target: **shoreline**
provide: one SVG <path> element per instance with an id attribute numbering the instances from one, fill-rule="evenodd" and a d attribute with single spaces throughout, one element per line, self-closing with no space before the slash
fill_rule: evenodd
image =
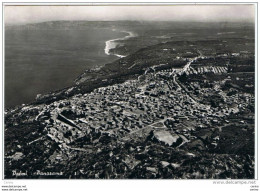
<path id="1" fill-rule="evenodd" d="M 130 31 L 121 31 L 119 32 L 127 33 L 128 35 L 124 37 L 113 39 L 109 40 L 105 42 L 105 46 L 104 50 L 106 55 L 112 55 L 116 56 L 120 58 L 127 57 L 124 55 L 122 55 L 109 53 L 110 49 L 117 48 L 115 47 L 119 44 L 118 43 L 114 41 L 122 40 L 126 40 L 130 38 L 135 37 L 138 35 Z"/>
<path id="2" fill-rule="evenodd" d="M 49 95 L 53 94 L 58 93 L 65 90 L 78 85 L 76 82 L 86 71 L 82 71 L 82 73 L 80 74 L 74 79 L 73 80 L 74 83 L 68 86 L 52 90 L 51 90 L 47 93 L 40 93 L 36 94 L 32 100 L 26 103 L 22 103 L 14 106 L 5 107 L 7 106 L 5 104 L 4 109 L 6 112 L 7 110 L 11 110 L 25 106 L 35 103 L 37 95 L 39 94 L 43 96 L 45 95 Z M 106 45 L 104 50 L 106 55 L 113 55 L 120 58 L 126 57 L 124 55 L 114 54 L 109 53 L 109 50 L 116 47 L 118 43 L 113 41 L 121 40 L 125 40 L 136 36 L 138 36 L 132 32 L 128 31 L 117 31 L 119 32 L 126 33 L 126 36 L 118 38 L 105 41 Z M 92 70 L 96 71 L 100 70 L 103 66 L 97 66 L 99 67 L 94 66 L 93 68 L 87 70 Z M 107 64 L 106 62 L 105 66 Z"/>

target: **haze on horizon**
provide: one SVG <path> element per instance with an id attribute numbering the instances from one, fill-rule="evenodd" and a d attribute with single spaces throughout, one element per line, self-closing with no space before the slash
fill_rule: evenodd
<path id="1" fill-rule="evenodd" d="M 63 6 L 48 5 L 50 6 L 27 6 L 5 5 L 4 10 L 4 16 L 5 24 L 11 25 L 16 24 L 23 24 L 50 21 L 67 20 L 71 21 L 76 20 L 103 21 L 119 20 L 164 21 L 187 21 L 210 22 L 254 22 L 255 12 L 255 6 L 251 4 L 243 5 L 239 4 L 221 5 L 190 5 L 175 5 L 161 6 L 157 5 L 149 6 L 128 6 L 130 5 L 118 6 L 113 5 L 105 6 L 88 5 L 76 6 L 69 5 Z"/>

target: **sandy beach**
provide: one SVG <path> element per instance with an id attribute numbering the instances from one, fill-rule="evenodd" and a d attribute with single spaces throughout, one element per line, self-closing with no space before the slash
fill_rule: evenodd
<path id="1" fill-rule="evenodd" d="M 138 36 L 134 33 L 129 31 L 120 31 L 125 33 L 129 34 L 128 35 L 122 38 L 113 39 L 106 41 L 105 50 L 104 48 L 105 54 L 109 55 L 113 55 L 118 57 L 121 58 L 125 57 L 125 55 L 122 55 L 109 53 L 110 49 L 116 48 L 115 47 L 119 44 L 115 41 L 121 40 L 125 40 L 130 38 Z"/>

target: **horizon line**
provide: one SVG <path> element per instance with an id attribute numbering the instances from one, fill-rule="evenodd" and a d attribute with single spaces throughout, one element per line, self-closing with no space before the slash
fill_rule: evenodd
<path id="1" fill-rule="evenodd" d="M 4 23 L 5 26 L 17 26 L 33 24 L 38 24 L 52 22 L 124 22 L 122 21 L 129 22 L 179 22 L 186 23 L 190 22 L 197 23 L 242 23 L 255 24 L 255 20 L 253 21 L 249 20 L 239 21 L 201 21 L 189 20 L 191 21 L 186 20 L 182 21 L 178 20 L 124 20 L 126 19 L 122 20 L 87 20 L 83 19 L 85 20 L 55 20 L 41 21 L 37 22 L 19 23 Z"/>

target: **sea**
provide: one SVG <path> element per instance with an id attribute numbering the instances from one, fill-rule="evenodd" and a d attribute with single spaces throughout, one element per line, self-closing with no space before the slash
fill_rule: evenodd
<path id="1" fill-rule="evenodd" d="M 86 29 L 60 30 L 50 29 L 46 30 L 38 29 L 28 30 L 30 29 L 17 30 L 9 29 L 5 30 L 5 58 L 4 89 L 5 87 L 4 100 L 5 108 L 12 108 L 18 105 L 32 102 L 35 98 L 37 94 L 44 94 L 70 86 L 74 84 L 74 80 L 87 69 L 89 69 L 102 66 L 108 63 L 115 61 L 118 57 L 114 55 L 109 55 L 105 53 L 106 42 L 111 39 L 122 38 L 128 34 L 119 31 L 102 28 L 88 28 Z"/>

